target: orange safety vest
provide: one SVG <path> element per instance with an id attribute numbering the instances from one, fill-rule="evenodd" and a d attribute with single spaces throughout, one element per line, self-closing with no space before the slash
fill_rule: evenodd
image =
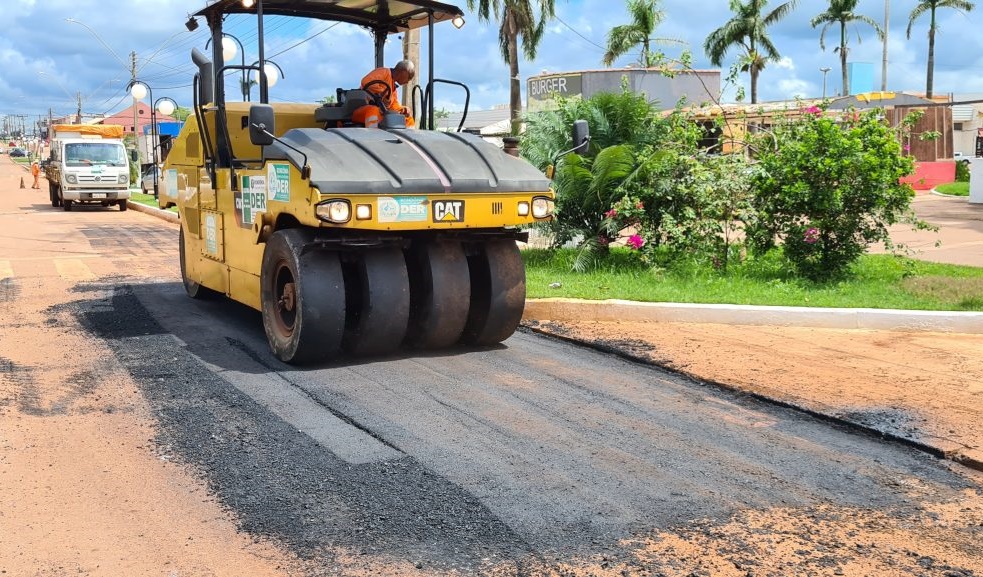
<path id="1" fill-rule="evenodd" d="M 33 176 L 37 177 L 40 173 L 40 169 L 38 164 L 34 163 L 32 166 L 31 171 Z"/>
<path id="2" fill-rule="evenodd" d="M 388 111 L 403 114 L 406 118 L 407 127 L 415 127 L 415 122 L 408 108 L 400 104 L 397 93 L 397 86 L 392 76 L 392 70 L 386 67 L 382 67 L 369 72 L 361 81 L 361 88 L 378 95 L 384 95 L 385 89 L 378 84 L 366 87 L 366 85 L 376 80 L 380 80 L 386 83 L 390 88 L 388 100 L 385 104 Z M 381 114 L 377 107 L 372 106 L 375 110 L 356 111 L 353 121 L 363 123 L 369 128 L 370 121 L 375 117 L 375 123 L 379 122 Z M 368 117 L 367 121 L 360 121 L 358 117 L 363 115 Z"/>

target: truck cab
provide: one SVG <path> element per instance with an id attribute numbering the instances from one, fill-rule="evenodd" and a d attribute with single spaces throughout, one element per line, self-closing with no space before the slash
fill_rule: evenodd
<path id="1" fill-rule="evenodd" d="M 45 174 L 49 184 L 49 196 L 53 207 L 60 207 L 69 212 L 74 204 L 99 204 L 103 206 L 115 205 L 126 211 L 130 179 L 129 158 L 122 140 L 122 127 L 114 125 L 53 125 L 50 155 L 45 165 Z"/>

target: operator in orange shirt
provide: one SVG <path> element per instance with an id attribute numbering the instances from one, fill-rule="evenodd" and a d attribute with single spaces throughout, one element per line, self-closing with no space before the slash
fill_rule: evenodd
<path id="1" fill-rule="evenodd" d="M 397 94 L 397 86 L 403 86 L 415 77 L 415 66 L 410 60 L 401 60 L 392 68 L 381 67 L 372 71 L 363 78 L 361 82 L 362 89 L 381 96 L 385 99 L 384 103 L 388 111 L 403 114 L 406 118 L 406 127 L 411 128 L 416 125 L 410 109 L 400 104 Z M 389 87 L 388 96 L 386 94 L 386 90 L 382 83 Z M 371 119 L 364 123 L 369 126 Z M 374 81 L 382 81 L 376 83 L 369 85 Z"/>

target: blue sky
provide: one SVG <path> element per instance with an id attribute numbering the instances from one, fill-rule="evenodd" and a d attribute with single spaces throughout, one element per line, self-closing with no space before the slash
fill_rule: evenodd
<path id="1" fill-rule="evenodd" d="M 185 107 L 190 105 L 191 47 L 203 49 L 207 36 L 204 24 L 193 34 L 183 28 L 187 15 L 203 7 L 203 0 L 1 0 L 0 11 L 0 114 L 46 115 L 49 107 L 58 115 L 75 112 L 75 95 L 81 93 L 85 113 L 113 113 L 131 104 L 123 90 L 128 79 L 130 52 L 136 52 L 140 78 L 152 87 L 154 97 L 169 96 Z M 326 23 L 268 16 L 266 54 L 283 68 L 286 77 L 271 90 L 271 100 L 312 102 L 334 92 L 336 87 L 353 87 L 372 64 L 372 43 L 364 31 L 343 24 L 326 31 Z M 838 29 L 829 32 L 826 52 L 819 49 L 819 31 L 810 27 L 808 20 L 825 9 L 825 2 L 803 0 L 790 16 L 769 31 L 784 59 L 762 72 L 759 89 L 762 101 L 822 95 L 822 67 L 832 67 L 827 79 L 829 95 L 839 90 L 839 59 L 832 49 L 838 38 Z M 537 73 L 600 68 L 607 29 L 628 21 L 624 2 L 617 0 L 555 0 L 559 19 L 551 23 L 536 60 L 520 62 L 522 79 Z M 472 89 L 472 107 L 485 108 L 508 103 L 508 70 L 498 53 L 497 28 L 468 13 L 466 26 L 460 31 L 447 24 L 436 27 L 437 76 L 464 82 Z M 950 10 L 939 11 L 941 33 L 937 39 L 935 93 L 983 93 L 983 5 L 966 15 Z M 917 21 L 910 41 L 905 38 L 907 19 L 917 0 L 891 0 L 889 90 L 924 91 L 928 17 Z M 698 69 L 711 67 L 701 48 L 707 35 L 730 17 L 727 0 L 662 0 L 667 17 L 656 36 L 686 41 Z M 861 26 L 851 31 L 851 60 L 875 63 L 877 85 L 880 81 L 881 45 L 870 27 Z M 233 16 L 226 21 L 226 30 L 243 40 L 248 64 L 257 59 L 255 17 Z M 861 0 L 857 11 L 881 22 L 884 15 L 884 0 Z M 464 96 L 447 89 L 437 97 L 437 107 L 459 108 Z M 398 60 L 401 46 L 395 37 L 387 50 L 391 63 Z M 663 48 L 669 56 L 677 56 L 683 48 L 671 45 Z M 725 68 L 738 59 L 735 51 L 726 58 Z M 626 55 L 618 64 L 628 64 L 633 58 Z M 236 83 L 230 81 L 230 92 L 237 93 Z M 733 99 L 732 87 L 723 97 Z M 72 17 L 85 25 L 67 22 Z"/>

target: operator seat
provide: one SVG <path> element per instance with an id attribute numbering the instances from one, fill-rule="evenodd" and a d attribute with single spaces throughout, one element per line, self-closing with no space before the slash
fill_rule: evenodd
<path id="1" fill-rule="evenodd" d="M 359 89 L 344 90 L 339 88 L 337 92 L 338 96 L 338 104 L 325 104 L 315 110 L 315 121 L 325 123 L 325 128 L 353 126 L 352 116 L 354 111 L 370 103 L 370 97 L 366 91 Z"/>

